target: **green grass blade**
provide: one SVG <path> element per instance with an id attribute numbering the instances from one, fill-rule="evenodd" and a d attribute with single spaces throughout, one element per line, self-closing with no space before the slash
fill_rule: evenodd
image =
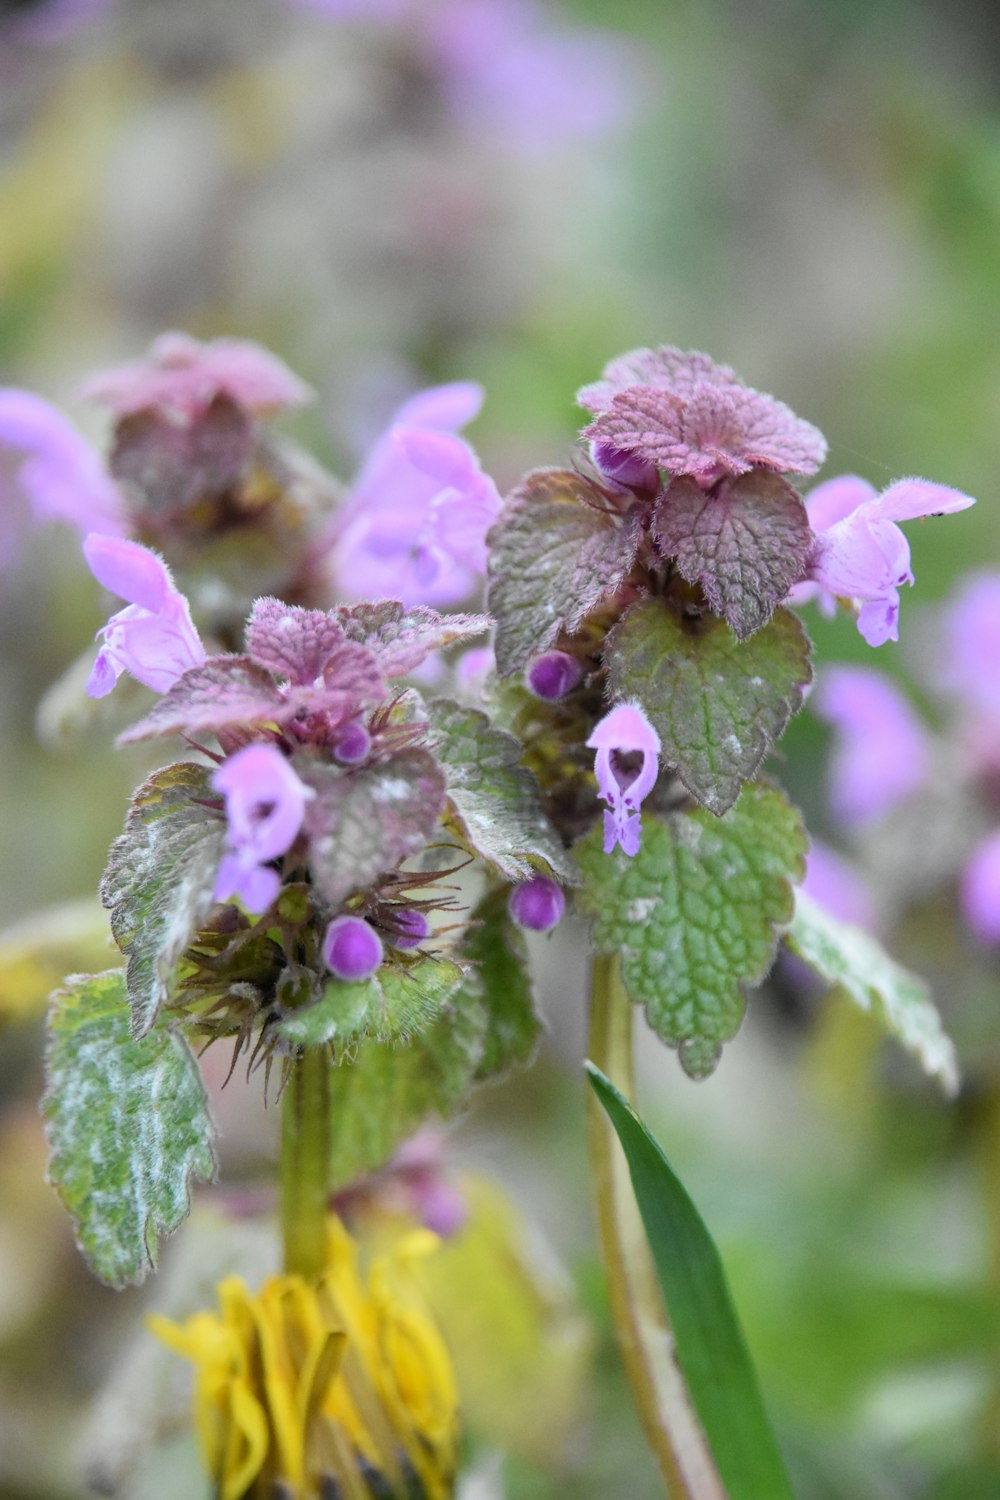
<path id="1" fill-rule="evenodd" d="M 756 1375 L 730 1296 L 718 1251 L 697 1210 L 658 1145 L 620 1092 L 594 1064 L 586 1063 L 590 1081 L 623 1146 L 676 1343 L 678 1362 L 730 1500 L 793 1500 L 790 1483 L 765 1410 Z"/>

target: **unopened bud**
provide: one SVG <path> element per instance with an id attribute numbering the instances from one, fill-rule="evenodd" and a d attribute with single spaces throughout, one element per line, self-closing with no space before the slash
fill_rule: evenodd
<path id="1" fill-rule="evenodd" d="M 345 914 L 334 919 L 328 926 L 323 943 L 323 957 L 327 966 L 336 977 L 347 982 L 355 982 L 367 979 L 378 969 L 383 957 L 383 945 L 376 931 L 361 918 Z"/>
<path id="2" fill-rule="evenodd" d="M 582 680 L 584 668 L 578 659 L 562 651 L 554 650 L 540 655 L 530 665 L 526 674 L 527 685 L 536 696 L 547 701 L 555 701 L 565 696 Z"/>
<path id="3" fill-rule="evenodd" d="M 509 914 L 519 926 L 533 931 L 546 932 L 554 928 L 563 916 L 565 909 L 565 896 L 559 885 L 544 876 L 535 876 L 514 888 L 509 899 Z"/>

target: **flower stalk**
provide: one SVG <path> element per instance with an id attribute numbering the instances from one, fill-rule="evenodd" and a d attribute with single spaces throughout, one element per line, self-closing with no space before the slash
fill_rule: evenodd
<path id="1" fill-rule="evenodd" d="M 314 1281 L 325 1272 L 327 1264 L 327 1222 L 329 1198 L 330 1120 L 329 1058 L 324 1048 L 309 1048 L 293 1061 L 282 1099 L 281 1158 L 281 1212 L 284 1270 Z"/>
<path id="2" fill-rule="evenodd" d="M 596 1097 L 588 1091 L 588 1148 L 597 1207 L 601 1247 L 616 1338 L 642 1426 L 661 1471 L 669 1500 L 726 1500 L 725 1491 L 673 1354 L 673 1337 L 632 1186 L 625 1156 Z M 589 1056 L 629 1100 L 634 1097 L 632 1006 L 622 986 L 617 955 L 596 955 L 592 964 Z"/>

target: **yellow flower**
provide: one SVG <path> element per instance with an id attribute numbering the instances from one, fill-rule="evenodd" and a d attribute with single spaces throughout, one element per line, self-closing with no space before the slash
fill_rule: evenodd
<path id="1" fill-rule="evenodd" d="M 331 1495 L 357 1500 L 396 1496 L 410 1500 L 447 1500 L 453 1493 L 457 1443 L 457 1396 L 450 1358 L 410 1274 L 413 1260 L 436 1247 L 436 1238 L 425 1230 L 411 1232 L 372 1266 L 366 1285 L 358 1273 L 356 1245 L 338 1220 L 330 1220 L 329 1269 L 316 1284 L 290 1273 L 273 1277 L 254 1295 L 237 1276 L 218 1285 L 219 1312 L 199 1312 L 180 1325 L 155 1316 L 149 1324 L 162 1341 L 196 1365 L 195 1420 L 204 1455 L 221 1500 L 261 1500 L 278 1495 L 292 1500 L 322 1500 Z"/>

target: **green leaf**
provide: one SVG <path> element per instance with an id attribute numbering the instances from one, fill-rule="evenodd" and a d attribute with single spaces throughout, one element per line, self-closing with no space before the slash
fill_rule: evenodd
<path id="1" fill-rule="evenodd" d="M 586 1063 L 590 1081 L 619 1138 L 624 1152 L 675 1338 L 677 1360 L 692 1401 L 702 1425 L 729 1500 L 793 1500 L 791 1487 L 763 1402 L 754 1367 L 732 1303 L 719 1253 L 709 1232 L 662 1151 L 623 1096 L 596 1066 Z"/>
<path id="2" fill-rule="evenodd" d="M 445 778 L 433 755 L 414 746 L 399 749 L 389 758 L 352 769 L 306 755 L 294 757 L 293 766 L 303 781 L 317 792 L 305 809 L 305 824 L 310 840 L 310 868 L 317 891 L 334 908 L 355 890 L 364 889 L 407 857 L 422 851 L 434 832 L 445 801 Z"/>
<path id="3" fill-rule="evenodd" d="M 605 654 L 613 698 L 640 703 L 661 738 L 663 758 L 697 800 L 718 815 L 733 805 L 744 781 L 754 776 L 771 746 L 800 706 L 811 676 L 809 640 L 796 616 L 780 608 L 767 625 L 747 640 L 740 643 L 723 620 L 711 614 L 684 620 L 663 599 L 645 598 L 631 608 L 608 638 Z"/>
<path id="4" fill-rule="evenodd" d="M 507 499 L 503 512 L 490 534 L 488 608 L 497 621 L 495 649 L 499 673 L 507 675 L 553 644 L 561 630 L 574 631 L 602 598 L 620 588 L 635 559 L 640 533 L 633 519 L 618 514 L 616 497 L 585 476 L 569 470 L 543 469 L 529 474 Z"/>
<path id="5" fill-rule="evenodd" d="M 786 940 L 790 948 L 831 985 L 839 986 L 865 1011 L 870 1013 L 918 1059 L 925 1072 L 938 1079 L 948 1096 L 957 1093 L 960 1079 L 956 1051 L 943 1029 L 927 985 L 893 960 L 870 933 L 835 919 L 801 888 L 796 892 L 794 916 Z"/>
<path id="6" fill-rule="evenodd" d="M 360 1042 L 352 1059 L 333 1069 L 330 1075 L 331 1113 L 331 1185 L 335 1190 L 382 1166 L 399 1146 L 432 1114 L 446 1120 L 464 1100 L 482 1056 L 487 1021 L 483 1007 L 463 991 L 445 1003 L 436 1022 L 402 1046 L 373 1040 Z"/>
<path id="7" fill-rule="evenodd" d="M 517 739 L 492 725 L 486 714 L 441 698 L 428 705 L 429 724 L 439 738 L 434 745 L 435 753 L 445 772 L 448 796 L 463 827 L 468 845 L 512 881 L 531 877 L 537 865 L 546 865 L 558 879 L 575 884 L 577 874 L 560 838 L 543 811 L 537 784 L 529 771 L 518 765 L 522 747 Z"/>
<path id="8" fill-rule="evenodd" d="M 675 558 L 681 575 L 691 584 L 700 584 L 711 609 L 724 618 L 741 640 L 762 629 L 794 584 L 802 580 L 814 538 L 803 502 L 795 490 L 777 474 L 758 468 L 705 490 L 688 478 L 676 479 L 659 500 L 653 518 L 653 535 L 663 555 Z"/>
<path id="9" fill-rule="evenodd" d="M 140 1037 L 151 1029 L 160 1007 L 169 1000 L 175 967 L 194 931 L 211 908 L 214 883 L 224 843 L 226 824 L 221 812 L 203 804 L 217 799 L 209 783 L 210 767 L 183 762 L 158 770 L 137 790 L 127 817 L 124 832 L 112 845 L 101 885 L 101 899 L 110 913 L 113 935 L 128 963 L 126 973 L 135 1034 Z"/>
<path id="10" fill-rule="evenodd" d="M 114 1287 L 141 1282 L 156 1263 L 158 1236 L 173 1232 L 189 1212 L 191 1179 L 211 1180 L 215 1174 L 212 1124 L 195 1060 L 181 1036 L 161 1024 L 137 1040 L 132 1036 L 124 973 L 117 970 L 93 976 L 75 976 L 56 994 L 50 1015 L 46 1090 L 42 1105 L 51 1152 L 49 1175 L 73 1218 L 78 1245 L 97 1276 Z"/>
<path id="11" fill-rule="evenodd" d="M 775 787 L 760 782 L 746 787 L 735 807 L 720 819 L 700 809 L 659 819 L 644 813 L 640 850 L 631 859 L 619 848 L 605 856 L 598 825 L 575 847 L 584 882 L 580 903 L 594 918 L 594 944 L 601 953 L 621 952 L 623 982 L 633 1001 L 643 1004 L 651 1027 L 667 1045 L 678 1047 L 681 1064 L 692 1077 L 704 1077 L 715 1068 L 722 1044 L 736 1034 L 745 1010 L 744 986 L 759 982 L 770 968 L 777 942 L 777 929 L 791 921 L 794 902 L 792 884 L 803 875 L 806 836 L 798 814 Z"/>
<path id="12" fill-rule="evenodd" d="M 366 1037 L 382 1041 L 404 1040 L 427 1028 L 465 978 L 461 967 L 449 961 L 423 957 L 410 965 L 386 964 L 368 981 L 350 983 L 330 978 L 316 1003 L 292 1011 L 275 1024 L 274 1030 L 291 1043 L 303 1047 L 334 1043 L 339 1055 Z"/>
<path id="13" fill-rule="evenodd" d="M 508 890 L 502 889 L 488 894 L 472 913 L 463 954 L 472 964 L 486 1018 L 486 1029 L 482 1053 L 475 1075 L 477 1081 L 497 1076 L 513 1065 L 528 1063 L 542 1028 L 535 1009 L 527 958 L 527 947 L 523 932 L 510 919 L 508 913 Z"/>

